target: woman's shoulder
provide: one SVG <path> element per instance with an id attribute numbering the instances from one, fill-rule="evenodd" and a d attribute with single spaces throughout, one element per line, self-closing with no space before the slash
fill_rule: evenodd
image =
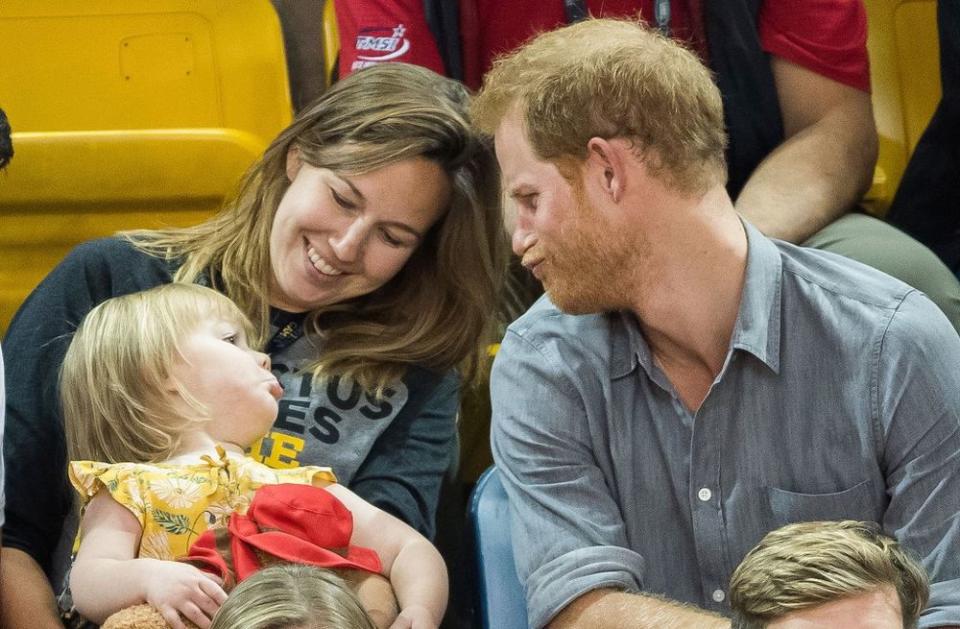
<path id="1" fill-rule="evenodd" d="M 167 261 L 142 250 L 123 237 L 115 236 L 85 242 L 75 247 L 45 280 L 44 286 L 67 295 L 74 294 L 88 295 L 96 302 L 111 296 L 135 292 L 170 282 L 174 270 Z"/>
<path id="2" fill-rule="evenodd" d="M 74 248 L 63 261 L 63 265 L 102 269 L 115 269 L 130 272 L 141 268 L 164 269 L 168 268 L 168 262 L 149 253 L 139 248 L 129 240 L 121 236 L 112 236 L 84 242 Z"/>

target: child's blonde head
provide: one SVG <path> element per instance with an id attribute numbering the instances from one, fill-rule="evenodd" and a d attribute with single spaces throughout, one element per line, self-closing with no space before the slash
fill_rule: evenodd
<path id="1" fill-rule="evenodd" d="M 180 344 L 203 320 L 216 316 L 235 323 L 250 335 L 252 331 L 249 321 L 230 300 L 218 292 L 198 285 L 175 283 L 106 300 L 90 311 L 79 326 L 65 355 L 60 378 L 60 393 L 70 458 L 111 462 L 158 462 L 171 457 L 179 446 L 182 435 L 189 426 L 206 418 L 205 410 L 172 375 L 171 366 L 181 358 Z M 178 396 L 197 412 L 183 417 Z"/>
<path id="2" fill-rule="evenodd" d="M 280 564 L 265 569 L 245 580 L 234 589 L 213 620 L 210 629 L 375 629 L 375 626 L 345 582 L 329 570 L 308 565 L 292 564 Z"/>

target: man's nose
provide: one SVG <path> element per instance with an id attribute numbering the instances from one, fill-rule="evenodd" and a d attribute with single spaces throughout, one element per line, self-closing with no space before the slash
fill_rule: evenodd
<path id="1" fill-rule="evenodd" d="M 520 226 L 519 221 L 513 231 L 511 242 L 513 252 L 518 256 L 522 258 L 524 254 L 532 242 L 532 232 L 528 229 Z"/>

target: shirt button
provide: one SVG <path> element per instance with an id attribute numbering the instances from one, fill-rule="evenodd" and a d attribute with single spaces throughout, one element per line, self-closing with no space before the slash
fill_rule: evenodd
<path id="1" fill-rule="evenodd" d="M 712 592 L 712 598 L 714 602 L 719 603 L 723 602 L 725 598 L 725 594 L 723 590 L 717 589 Z"/>
<path id="2" fill-rule="evenodd" d="M 712 496 L 712 493 L 710 489 L 704 487 L 699 490 L 697 495 L 700 500 L 705 502 L 710 500 Z"/>

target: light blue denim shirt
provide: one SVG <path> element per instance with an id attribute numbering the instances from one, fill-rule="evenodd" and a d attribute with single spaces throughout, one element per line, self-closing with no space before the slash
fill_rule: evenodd
<path id="1" fill-rule="evenodd" d="M 793 521 L 848 519 L 874 520 L 921 558 L 932 579 L 931 601 L 919 625 L 960 624 L 960 338 L 940 311 L 923 294 L 879 272 L 839 256 L 769 240 L 747 224 L 749 250 L 742 300 L 725 363 L 698 412 L 685 409 L 668 379 L 657 366 L 633 316 L 626 313 L 578 316 L 562 314 L 545 297 L 508 329 L 492 373 L 493 452 L 511 503 L 512 533 L 519 577 L 525 583 L 531 627 L 541 627 L 579 595 L 603 587 L 654 593 L 726 614 L 729 576 L 747 551 L 767 532 Z"/>

